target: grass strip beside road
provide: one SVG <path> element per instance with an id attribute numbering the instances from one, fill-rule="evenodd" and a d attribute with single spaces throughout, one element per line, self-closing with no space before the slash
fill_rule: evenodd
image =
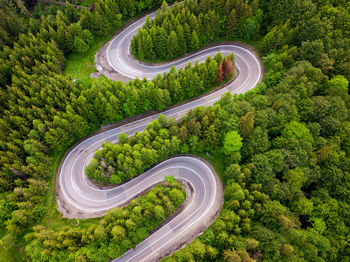
<path id="1" fill-rule="evenodd" d="M 112 36 L 107 36 L 109 37 L 102 38 L 96 41 L 94 45 L 86 53 L 82 54 L 69 54 L 66 59 L 65 62 L 63 74 L 71 77 L 74 79 L 80 80 L 83 84 L 90 86 L 94 78 L 90 78 L 90 74 L 97 71 L 95 65 L 94 61 L 95 55 L 98 51 Z"/>

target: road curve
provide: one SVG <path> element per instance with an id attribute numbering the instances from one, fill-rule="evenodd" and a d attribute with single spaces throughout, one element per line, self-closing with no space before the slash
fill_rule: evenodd
<path id="1" fill-rule="evenodd" d="M 114 143 L 118 141 L 119 134 L 123 132 L 132 135 L 137 131 L 142 132 L 148 124 L 160 115 L 156 114 L 92 136 L 84 140 L 70 150 L 60 165 L 57 177 L 57 205 L 60 212 L 67 217 L 87 218 L 100 216 L 113 207 L 124 205 L 148 188 L 160 182 L 168 175 L 172 175 L 190 185 L 193 191 L 184 210 L 141 243 L 134 249 L 130 250 L 114 261 L 154 261 L 174 251 L 193 239 L 207 228 L 220 211 L 223 199 L 223 191 L 221 183 L 214 171 L 207 163 L 195 157 L 181 156 L 169 159 L 129 182 L 114 188 L 98 188 L 87 179 L 84 170 L 96 151 L 101 148 L 102 143 L 108 141 Z M 218 45 L 196 53 L 188 57 L 166 64 L 156 66 L 146 65 L 135 61 L 130 54 L 130 40 L 144 22 L 145 17 L 128 26 L 111 40 L 105 49 L 107 64 L 124 77 L 133 78 L 152 78 L 159 73 L 170 70 L 173 65 L 178 68 L 186 65 L 189 60 L 194 60 L 204 61 L 207 56 L 215 54 L 220 51 L 224 55 L 234 52 L 236 59 L 236 67 L 239 72 L 238 77 L 229 85 L 217 91 L 190 102 L 162 112 L 167 118 L 172 117 L 179 119 L 189 110 L 199 106 L 213 105 L 225 92 L 242 93 L 253 88 L 262 79 L 263 69 L 258 58 L 250 49 L 237 45 Z M 150 18 L 154 17 L 156 13 L 151 13 Z"/>

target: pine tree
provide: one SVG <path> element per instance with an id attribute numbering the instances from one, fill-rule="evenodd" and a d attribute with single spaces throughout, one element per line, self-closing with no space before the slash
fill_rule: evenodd
<path id="1" fill-rule="evenodd" d="M 74 47 L 75 51 L 79 53 L 83 53 L 87 52 L 88 48 L 88 45 L 79 37 L 75 37 L 74 42 Z"/>
<path id="2" fill-rule="evenodd" d="M 190 27 L 186 22 L 183 27 L 184 31 L 185 40 L 186 42 L 187 52 L 191 50 L 191 45 L 192 35 Z"/>
<path id="3" fill-rule="evenodd" d="M 178 56 L 179 55 L 180 47 L 179 43 L 178 38 L 175 31 L 172 31 L 169 36 L 168 39 L 168 57 L 170 58 L 174 58 Z"/>
<path id="4" fill-rule="evenodd" d="M 216 13 L 212 10 L 207 13 L 206 18 L 208 26 L 206 29 L 207 34 L 207 38 L 209 41 L 213 41 L 214 40 L 218 37 L 220 36 L 220 21 Z"/>
<path id="5" fill-rule="evenodd" d="M 162 3 L 161 8 L 161 10 L 164 14 L 167 10 L 168 5 L 166 1 L 164 0 Z"/>
<path id="6" fill-rule="evenodd" d="M 144 54 L 145 58 L 152 59 L 153 57 L 152 49 L 153 51 L 152 39 L 150 35 L 149 35 L 147 31 L 146 30 L 144 36 L 143 40 L 143 44 Z"/>
<path id="7" fill-rule="evenodd" d="M 187 45 L 184 33 L 183 27 L 182 25 L 178 25 L 176 29 L 177 36 L 179 41 L 180 51 L 180 55 L 182 55 L 186 53 L 187 53 Z"/>
<path id="8" fill-rule="evenodd" d="M 218 65 L 218 63 L 213 59 L 209 62 L 208 67 L 208 71 L 209 83 L 211 83 L 211 85 L 214 85 L 217 79 Z"/>
<path id="9" fill-rule="evenodd" d="M 168 58 L 168 34 L 164 28 L 160 28 L 159 30 L 158 37 L 157 41 L 159 46 L 158 55 L 161 59 L 165 59 Z"/>
<path id="10" fill-rule="evenodd" d="M 199 41 L 198 36 L 195 30 L 194 32 L 193 30 L 191 40 L 191 46 L 190 44 L 191 50 L 192 51 L 197 50 L 199 47 Z"/>
<path id="11" fill-rule="evenodd" d="M 137 44 L 137 50 L 138 50 L 137 54 L 139 59 L 142 60 L 143 60 L 145 56 L 144 53 L 143 48 L 142 41 L 138 41 Z"/>
<path id="12" fill-rule="evenodd" d="M 241 117 L 240 119 L 239 126 L 240 132 L 242 136 L 244 139 L 249 137 L 254 127 L 255 120 L 255 116 L 254 112 L 248 112 L 246 115 Z"/>
<path id="13" fill-rule="evenodd" d="M 237 29 L 237 25 L 238 25 L 236 12 L 233 8 L 232 10 L 228 17 L 227 17 L 225 29 L 226 31 L 226 35 L 229 37 L 233 37 L 238 28 Z"/>
<path id="14" fill-rule="evenodd" d="M 152 24 L 151 25 L 151 21 L 148 15 L 146 15 L 145 22 L 143 26 L 143 28 L 149 30 L 150 29 Z"/>

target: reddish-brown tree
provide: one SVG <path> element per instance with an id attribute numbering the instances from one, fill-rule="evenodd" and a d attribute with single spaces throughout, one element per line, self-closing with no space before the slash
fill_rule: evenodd
<path id="1" fill-rule="evenodd" d="M 223 66 L 224 75 L 224 79 L 226 79 L 231 76 L 231 75 L 233 72 L 233 65 L 231 60 L 229 59 L 225 59 Z"/>
<path id="2" fill-rule="evenodd" d="M 218 67 L 217 76 L 217 78 L 216 83 L 219 84 L 224 78 L 224 72 L 222 63 L 220 63 Z"/>

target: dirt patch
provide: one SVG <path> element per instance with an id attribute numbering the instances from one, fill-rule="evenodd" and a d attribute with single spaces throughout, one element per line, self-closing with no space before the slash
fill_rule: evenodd
<path id="1" fill-rule="evenodd" d="M 89 77 L 92 78 L 100 78 L 102 75 L 102 73 L 98 72 L 94 72 L 90 74 Z"/>

